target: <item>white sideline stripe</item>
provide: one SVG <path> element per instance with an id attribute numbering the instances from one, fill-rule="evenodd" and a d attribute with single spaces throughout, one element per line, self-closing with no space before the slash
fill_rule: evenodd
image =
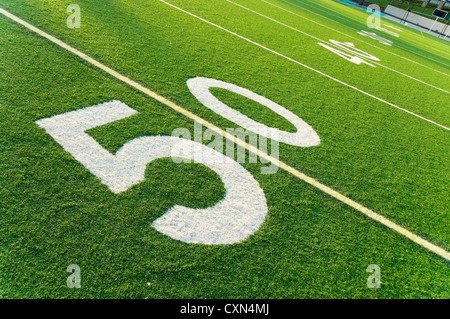
<path id="1" fill-rule="evenodd" d="M 83 53 L 68 45 L 56 38 L 33 26 L 5 10 L 0 7 L 0 13 L 54 43 L 92 64 L 100 69 L 134 88 L 144 93 L 187 117 L 199 123 L 220 134 L 229 140 L 245 148 L 251 152 L 271 162 L 280 168 L 292 174 L 307 183 L 321 190 L 327 194 L 359 211 L 368 217 L 382 224 L 409 239 L 419 245 L 442 257 L 447 260 L 450 260 L 450 253 L 403 228 L 393 222 L 348 198 L 336 191 L 273 157 L 261 151 L 255 147 L 226 132 L 196 115 L 186 110 L 172 102 L 111 69 Z"/>
<path id="2" fill-rule="evenodd" d="M 305 32 L 286 24 L 270 17 L 253 10 L 240 4 L 234 2 L 230 0 L 225 0 L 225 1 L 249 11 L 267 19 L 288 28 L 297 32 L 303 34 L 316 40 L 335 47 L 340 50 L 339 46 L 338 46 L 333 43 L 327 42 L 315 36 L 309 34 Z M 377 65 L 399 74 L 426 85 L 446 93 L 450 93 L 446 90 L 441 88 L 411 76 L 386 66 L 382 64 L 372 60 L 370 62 Z"/>
<path id="3" fill-rule="evenodd" d="M 209 24 L 224 31 L 244 40 L 261 48 L 277 55 L 297 64 L 317 73 L 346 86 L 377 100 L 407 113 L 421 119 L 431 123 L 445 129 L 450 131 L 450 128 L 431 120 L 396 105 L 380 98 L 347 83 L 333 77 L 325 73 L 311 67 L 287 56 L 280 53 L 247 38 L 227 29 L 207 20 L 196 15 L 190 12 L 178 7 L 163 0 L 159 0 L 162 2 L 176 9 L 193 17 Z"/>
<path id="4" fill-rule="evenodd" d="M 398 57 L 426 68 L 444 75 L 450 77 L 450 75 L 444 72 L 434 69 L 433 68 L 410 59 L 395 53 L 386 50 L 371 43 L 362 40 L 328 26 L 320 23 L 314 20 L 310 19 L 291 11 L 284 8 L 276 5 L 264 0 L 261 1 L 278 8 L 297 16 L 314 23 L 324 27 L 333 31 L 351 38 L 371 46 L 390 54 L 394 55 Z M 357 31 L 358 32 L 362 30 L 359 30 L 331 19 L 327 17 L 307 9 L 299 6 L 300 5 L 283 0 L 279 0 L 290 4 L 288 5 L 293 5 L 326 19 Z M 441 62 L 435 60 L 417 53 L 398 46 L 395 46 L 401 49 L 429 60 L 437 63 L 442 64 Z"/>

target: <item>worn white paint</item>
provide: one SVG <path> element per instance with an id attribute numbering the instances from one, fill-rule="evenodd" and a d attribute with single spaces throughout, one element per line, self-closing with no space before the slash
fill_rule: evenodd
<path id="1" fill-rule="evenodd" d="M 351 53 L 345 52 L 342 51 L 334 48 L 326 44 L 319 42 L 318 43 L 319 45 L 325 48 L 343 58 L 348 61 L 359 65 L 361 64 L 365 64 L 375 68 L 376 66 L 369 62 L 359 56 L 353 55 Z"/>

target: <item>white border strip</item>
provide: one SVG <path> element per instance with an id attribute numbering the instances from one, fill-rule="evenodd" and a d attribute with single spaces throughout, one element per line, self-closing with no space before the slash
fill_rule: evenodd
<path id="1" fill-rule="evenodd" d="M 260 16 L 278 24 L 309 37 L 328 45 L 334 46 L 338 49 L 341 49 L 333 43 L 328 42 L 317 37 L 309 34 L 303 31 L 286 24 L 270 17 L 253 10 L 240 4 L 234 2 L 230 0 L 224 0 L 234 5 Z M 446 90 L 431 84 L 399 71 L 386 66 L 380 63 L 371 60 L 370 62 L 384 68 L 416 81 L 441 91 L 445 93 L 450 93 Z"/>
<path id="2" fill-rule="evenodd" d="M 119 80 L 151 97 L 189 118 L 211 129 L 220 134 L 229 140 L 234 142 L 240 146 L 244 147 L 251 152 L 271 162 L 280 168 L 290 173 L 307 183 L 321 190 L 327 194 L 359 211 L 368 217 L 384 225 L 414 242 L 447 260 L 450 261 L 450 253 L 403 228 L 382 216 L 348 198 L 336 191 L 275 158 L 272 157 L 253 146 L 226 132 L 212 124 L 161 96 L 113 70 L 92 58 L 56 38 L 33 26 L 5 10 L 0 7 L 0 13 L 70 52 L 95 66 Z"/>
<path id="3" fill-rule="evenodd" d="M 176 9 L 193 17 L 209 24 L 226 32 L 244 40 L 261 48 L 297 64 L 308 69 L 328 78 L 334 81 L 344 85 L 361 93 L 384 103 L 407 113 L 438 126 L 447 130 L 450 131 L 450 128 L 431 120 L 410 111 L 404 108 L 398 106 L 360 89 L 347 83 L 333 77 L 325 73 L 311 67 L 298 61 L 280 53 L 249 39 L 236 33 L 216 24 L 198 16 L 190 12 L 178 7 L 163 0 L 159 0 L 162 2 Z"/>
<path id="4" fill-rule="evenodd" d="M 318 9 L 322 12 L 326 12 L 327 8 L 317 2 L 311 3 L 307 0 L 302 4 Z M 429 52 L 434 54 L 439 55 L 439 53 L 445 53 L 447 56 L 450 53 L 444 52 L 440 49 L 428 44 L 420 43 L 424 46 L 430 49 L 435 50 L 435 52 Z M 310 10 L 300 6 L 296 3 L 291 2 L 286 0 L 280 0 L 286 3 L 291 4 L 315 14 L 326 17 L 322 15 Z M 417 44 L 417 40 L 414 38 L 410 38 L 408 39 L 416 44 L 408 43 L 415 47 L 424 50 L 428 50 L 423 47 L 418 47 L 414 45 Z M 402 30 L 411 35 L 419 35 L 416 33 L 412 32 L 410 28 L 406 28 Z M 448 64 L 444 62 L 440 62 L 433 59 L 429 58 L 430 60 L 444 65 L 448 68 Z M 352 20 L 352 24 L 365 24 L 360 21 L 356 20 Z M 381 17 L 385 21 L 392 23 L 394 21 Z M 339 14 L 341 16 L 340 19 L 341 20 L 345 19 L 341 11 Z M 429 38 L 425 38 L 428 42 L 433 40 Z M 424 56 L 415 52 L 417 55 L 424 57 Z M 404 49 L 404 47 L 398 46 L 396 47 Z M 342 23 L 338 22 L 340 25 L 346 25 Z M 353 29 L 353 27 L 347 26 Z M 413 53 L 413 51 L 408 51 Z"/>

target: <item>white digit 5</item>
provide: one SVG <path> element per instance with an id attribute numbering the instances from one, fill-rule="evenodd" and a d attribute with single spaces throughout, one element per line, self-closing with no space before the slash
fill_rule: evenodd
<path id="1" fill-rule="evenodd" d="M 170 157 L 175 144 L 178 148 L 182 142 L 188 148 L 200 150 L 202 154 L 184 154 L 188 159 L 206 165 L 221 177 L 226 192 L 224 198 L 212 207 L 204 209 L 194 209 L 176 205 L 152 223 L 153 228 L 174 239 L 189 243 L 218 244 L 232 244 L 246 239 L 258 229 L 264 221 L 267 214 L 267 207 L 265 195 L 258 183 L 248 171 L 232 159 L 200 143 L 171 136 L 146 136 L 137 138 L 128 142 L 114 155 L 104 148 L 84 131 L 131 116 L 138 112 L 119 101 L 113 101 L 36 121 L 38 125 L 43 128 L 68 152 L 115 193 L 123 192 L 143 180 L 147 164 L 157 158 Z"/>

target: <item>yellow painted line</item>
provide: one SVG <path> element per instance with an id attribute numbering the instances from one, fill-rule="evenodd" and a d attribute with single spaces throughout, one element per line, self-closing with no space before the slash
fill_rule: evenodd
<path id="1" fill-rule="evenodd" d="M 146 88 L 134 81 L 124 76 L 67 44 L 17 17 L 0 7 L 0 13 L 61 47 L 83 59 L 119 80 L 149 96 L 191 119 L 220 134 L 229 140 L 234 142 L 240 146 L 244 147 L 249 151 L 269 161 L 283 170 L 292 174 L 307 183 L 317 188 L 338 200 L 359 211 L 368 217 L 384 225 L 409 239 L 419 245 L 450 261 L 450 253 L 403 228 L 382 216 L 363 206 L 325 185 L 310 177 L 300 172 L 294 168 L 258 149 L 233 135 L 232 135 L 203 119 L 179 106 L 169 100 Z"/>

